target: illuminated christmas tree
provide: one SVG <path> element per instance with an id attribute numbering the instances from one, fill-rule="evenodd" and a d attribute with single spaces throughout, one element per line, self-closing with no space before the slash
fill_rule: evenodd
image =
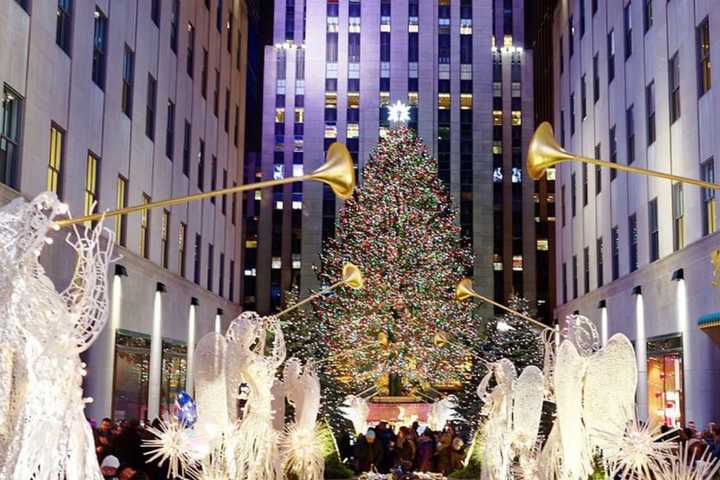
<path id="1" fill-rule="evenodd" d="M 458 281 L 469 273 L 473 255 L 461 240 L 457 217 L 444 186 L 438 178 L 436 162 L 413 131 L 405 127 L 392 130 L 380 141 L 363 171 L 362 184 L 353 198 L 346 202 L 337 219 L 336 236 L 325 245 L 318 274 L 323 285 L 338 279 L 344 262 L 353 262 L 363 270 L 366 286 L 360 290 L 342 289 L 315 302 L 313 309 L 317 321 L 316 351 L 322 351 L 326 359 L 325 370 L 350 391 L 360 392 L 389 374 L 394 391 L 464 382 L 473 366 L 467 346 L 480 340 L 477 335 L 481 322 L 472 303 L 455 301 L 454 289 Z"/>

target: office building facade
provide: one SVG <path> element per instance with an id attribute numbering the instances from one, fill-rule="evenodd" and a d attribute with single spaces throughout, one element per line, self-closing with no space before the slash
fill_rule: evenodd
<path id="1" fill-rule="evenodd" d="M 560 205 L 557 224 L 558 319 L 577 311 L 593 319 L 603 340 L 620 331 L 634 341 L 639 367 L 638 400 L 641 418 L 657 418 L 670 425 L 716 420 L 720 412 L 717 401 L 720 349 L 699 326 L 719 309 L 710 255 L 719 248 L 715 192 L 684 184 L 570 162 L 557 168 L 557 185 Z M 720 154 L 716 140 L 720 130 L 715 120 L 719 105 L 717 81 L 711 67 L 712 58 L 720 54 L 714 34 L 720 29 L 720 4 L 687 0 L 654 0 L 610 2 L 591 0 L 561 0 L 555 12 L 553 32 L 555 127 L 556 140 L 568 150 L 589 157 L 715 182 L 714 158 Z"/>
<path id="2" fill-rule="evenodd" d="M 476 257 L 473 272 L 477 291 L 505 301 L 513 291 L 545 306 L 548 297 L 537 297 L 537 249 L 547 250 L 547 238 L 536 239 L 534 183 L 522 174 L 522 156 L 532 131 L 532 53 L 523 49 L 524 35 L 523 1 L 516 0 L 305 0 L 279 0 L 275 2 L 274 45 L 266 47 L 263 110 L 263 147 L 253 171 L 247 163 L 246 182 L 308 173 L 322 164 L 328 146 L 337 141 L 345 144 L 354 158 L 362 186 L 362 169 L 378 140 L 390 126 L 387 117 L 388 106 L 398 101 L 410 105 L 410 126 L 416 130 L 438 161 L 438 176 L 446 185 L 459 214 L 457 220 Z M 333 235 L 336 212 L 342 205 L 328 188 L 314 182 L 283 187 L 247 198 L 243 292 L 244 306 L 264 313 L 275 309 L 288 289 L 297 284 L 303 293 L 318 286 L 312 266 L 318 264 L 323 242 Z"/>
<path id="3" fill-rule="evenodd" d="M 54 191 L 76 217 L 90 212 L 94 203 L 102 211 L 239 184 L 242 180 L 247 15 L 244 0 L 183 1 L 161 0 L 140 2 L 7 0 L 0 3 L 1 40 L 0 63 L 1 110 L 0 123 L 0 198 L 3 204 L 21 195 L 29 199 L 46 190 Z M 223 328 L 239 310 L 241 200 L 234 195 L 107 219 L 104 225 L 115 232 L 117 261 L 109 271 L 110 315 L 105 330 L 84 357 L 89 367 L 84 390 L 95 400 L 87 409 L 88 417 L 154 418 L 174 402 L 174 393 L 181 389 L 192 389 L 192 352 L 197 341 L 207 332 Z M 71 279 L 75 259 L 63 244 L 64 231 L 41 258 L 49 276 L 62 289 Z"/>

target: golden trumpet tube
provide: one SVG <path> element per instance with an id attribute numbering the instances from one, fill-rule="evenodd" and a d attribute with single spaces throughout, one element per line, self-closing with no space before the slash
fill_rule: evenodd
<path id="1" fill-rule="evenodd" d="M 344 284 L 345 280 L 343 279 L 328 287 L 312 295 L 293 305 L 289 307 L 274 316 L 278 317 L 282 316 L 325 294 Z"/>
<path id="2" fill-rule="evenodd" d="M 222 189 L 163 200 L 132 206 L 101 213 L 97 213 L 80 217 L 55 221 L 61 228 L 90 221 L 95 221 L 105 218 L 128 214 L 134 212 L 184 204 L 193 201 L 199 200 L 236 193 L 260 189 L 282 185 L 314 178 L 311 174 L 298 177 L 291 177 L 283 179 L 271 180 L 250 184 L 246 184 Z"/>
<path id="3" fill-rule="evenodd" d="M 471 295 L 481 300 L 494 306 L 504 310 L 513 315 L 523 319 L 540 328 L 544 330 L 544 329 L 551 328 L 546 325 L 509 307 L 508 307 L 482 295 L 473 292 Z"/>

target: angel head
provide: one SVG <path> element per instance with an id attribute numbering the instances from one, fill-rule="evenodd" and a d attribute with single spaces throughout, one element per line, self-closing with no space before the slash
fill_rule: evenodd
<path id="1" fill-rule="evenodd" d="M 263 325 L 263 319 L 256 312 L 250 311 L 246 311 L 232 321 L 228 328 L 226 335 L 227 340 L 236 344 L 242 348 L 249 349 L 253 346 L 264 332 Z"/>

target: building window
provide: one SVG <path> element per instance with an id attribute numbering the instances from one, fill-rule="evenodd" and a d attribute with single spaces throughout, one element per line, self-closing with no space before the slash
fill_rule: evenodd
<path id="1" fill-rule="evenodd" d="M 571 196 L 570 200 L 571 204 L 571 210 L 573 219 L 576 215 L 576 174 L 572 172 L 571 179 Z"/>
<path id="2" fill-rule="evenodd" d="M 711 88 L 712 81 L 711 76 L 711 65 L 710 50 L 711 46 L 710 42 L 709 19 L 706 17 L 697 28 L 697 32 L 696 35 L 699 73 L 698 77 L 699 81 L 699 95 L 701 96 Z"/>
<path id="3" fill-rule="evenodd" d="M 607 36 L 607 59 L 608 79 L 608 83 L 610 83 L 614 80 L 615 74 L 615 45 L 614 30 L 611 30 Z"/>
<path id="4" fill-rule="evenodd" d="M 586 75 L 581 76 L 581 118 L 584 120 L 587 116 L 587 88 Z"/>
<path id="5" fill-rule="evenodd" d="M 570 93 L 570 127 L 571 135 L 574 135 L 575 131 L 575 104 L 574 99 L 575 101 L 574 93 Z"/>
<path id="6" fill-rule="evenodd" d="M 623 16 L 624 20 L 624 32 L 625 54 L 625 58 L 626 60 L 631 56 L 632 52 L 632 31 L 631 2 L 627 2 L 624 7 L 624 12 Z"/>
<path id="7" fill-rule="evenodd" d="M 145 258 L 149 258 L 150 252 L 150 234 L 149 230 L 150 226 L 150 209 L 142 209 L 140 217 L 140 231 L 139 254 Z M 146 205 L 150 203 L 151 199 L 147 194 L 143 193 L 142 196 L 142 204 Z"/>
<path id="8" fill-rule="evenodd" d="M 156 26 L 159 26 L 160 22 L 160 10 L 161 4 L 160 6 L 161 1 L 159 0 L 151 0 L 151 19 Z"/>
<path id="9" fill-rule="evenodd" d="M 169 235 L 170 217 L 170 212 L 166 209 L 164 209 L 162 214 L 161 231 L 161 257 L 162 267 L 167 269 L 169 264 L 169 243 L 168 239 Z"/>
<path id="10" fill-rule="evenodd" d="M 584 247 L 583 255 L 583 259 L 584 265 L 583 264 L 584 272 L 584 292 L 585 294 L 589 293 L 590 289 L 590 260 L 589 247 Z"/>
<path id="11" fill-rule="evenodd" d="M 57 126 L 53 124 L 50 130 L 50 147 L 47 178 L 47 190 L 56 193 L 59 198 L 62 198 L 62 193 L 64 154 L 64 132 Z"/>
<path id="12" fill-rule="evenodd" d="M 702 189 L 703 213 L 703 235 L 708 235 L 713 233 L 717 230 L 716 223 L 716 210 L 715 189 Z M 701 167 L 703 180 L 710 183 L 715 183 L 714 172 L 714 159 L 710 158 L 703 163 Z"/>
<path id="13" fill-rule="evenodd" d="M 16 3 L 26 12 L 28 12 L 29 4 L 28 6 L 29 0 L 15 0 Z"/>
<path id="14" fill-rule="evenodd" d="M 565 185 L 561 185 L 561 216 L 562 226 L 564 227 L 566 224 L 566 189 Z"/>
<path id="15" fill-rule="evenodd" d="M 596 53 L 593 58 L 593 100 L 595 104 L 600 98 L 600 87 L 599 64 L 599 55 L 600 54 Z"/>
<path id="16" fill-rule="evenodd" d="M 206 99 L 207 91 L 208 69 L 208 64 L 209 60 L 208 51 L 203 48 L 202 70 L 201 73 L 201 94 L 203 99 Z"/>
<path id="17" fill-rule="evenodd" d="M 229 12 L 227 27 L 226 46 L 228 53 L 232 53 L 232 45 L 234 17 L 233 13 Z"/>
<path id="18" fill-rule="evenodd" d="M 669 79 L 670 101 L 670 123 L 672 124 L 681 117 L 680 83 L 680 71 L 679 52 L 676 52 L 669 62 Z"/>
<path id="19" fill-rule="evenodd" d="M 595 192 L 596 196 L 600 194 L 602 190 L 602 171 L 601 167 L 596 165 L 595 168 Z M 599 143 L 595 146 L 594 153 L 594 158 L 598 160 L 602 159 L 601 158 L 601 144 Z"/>
<path id="20" fill-rule="evenodd" d="M 587 206 L 588 202 L 588 193 L 589 188 L 588 183 L 588 164 L 584 163 L 582 165 L 582 196 L 583 206 Z"/>
<path id="21" fill-rule="evenodd" d="M 637 219 L 636 214 L 631 214 L 628 219 L 628 230 L 629 252 L 629 268 L 630 272 L 634 272 L 638 267 L 638 240 Z"/>
<path id="22" fill-rule="evenodd" d="M 215 86 L 213 100 L 213 113 L 216 118 L 218 117 L 219 105 L 219 100 L 220 78 L 220 72 L 217 68 L 215 71 Z"/>
<path id="23" fill-rule="evenodd" d="M 128 180 L 122 176 L 118 176 L 116 191 L 116 209 L 121 209 L 127 207 L 128 189 Z M 115 218 L 115 241 L 120 245 L 124 247 L 126 246 L 127 231 L 127 215 L 117 215 Z"/>
<path id="24" fill-rule="evenodd" d="M 213 244 L 209 244 L 208 246 L 207 281 L 207 290 L 213 291 L 214 269 L 214 248 Z"/>
<path id="25" fill-rule="evenodd" d="M 174 158 L 174 136 L 175 114 L 175 105 L 172 101 L 168 100 L 167 115 L 166 134 L 166 138 L 165 153 L 168 159 L 173 160 Z"/>
<path id="26" fill-rule="evenodd" d="M 184 126 L 183 142 L 182 165 L 182 170 L 183 174 L 187 177 L 189 176 L 190 167 L 191 145 L 191 123 L 185 119 Z"/>
<path id="27" fill-rule="evenodd" d="M 105 83 L 106 67 L 107 37 L 107 18 L 102 11 L 97 8 L 95 10 L 94 35 L 93 62 L 92 65 L 92 80 L 100 89 L 104 90 Z"/>
<path id="28" fill-rule="evenodd" d="M 204 191 L 204 177 L 205 173 L 204 169 L 205 151 L 205 143 L 201 138 L 200 143 L 198 157 L 198 168 L 197 183 L 197 187 L 201 192 Z"/>
<path id="29" fill-rule="evenodd" d="M 224 112 L 224 129 L 225 133 L 229 133 L 229 128 L 230 100 L 230 90 L 226 89 L 225 101 Z"/>
<path id="30" fill-rule="evenodd" d="M 124 416 L 126 418 L 143 418 L 147 411 L 148 399 L 151 340 L 150 336 L 121 329 L 117 329 L 113 334 L 115 338 L 114 368 L 112 409 L 114 413 L 113 418 Z"/>
<path id="31" fill-rule="evenodd" d="M 228 299 L 232 302 L 234 302 L 235 284 L 235 264 L 234 260 L 230 260 L 229 278 Z"/>
<path id="32" fill-rule="evenodd" d="M 186 69 L 187 75 L 191 78 L 193 78 L 194 65 L 195 33 L 195 28 L 192 23 L 188 23 L 187 29 L 188 31 L 188 42 L 186 54 Z"/>
<path id="33" fill-rule="evenodd" d="M 216 155 L 211 155 L 211 183 L 210 190 L 213 191 L 217 190 L 217 180 L 218 170 L 217 159 Z M 216 196 L 212 196 L 210 200 L 213 205 L 216 201 Z"/>
<path id="34" fill-rule="evenodd" d="M 574 53 L 574 31 L 573 18 L 571 15 L 568 20 L 568 44 L 569 56 L 572 57 Z"/>
<path id="35" fill-rule="evenodd" d="M 172 8 L 170 22 L 171 20 L 170 43 L 170 47 L 173 53 L 177 53 L 178 30 L 179 28 L 179 0 L 172 0 L 171 4 Z"/>
<path id="36" fill-rule="evenodd" d="M 221 200 L 221 213 L 226 216 L 227 202 L 227 195 L 222 195 Z M 222 188 L 227 190 L 228 186 L 228 173 L 226 169 L 223 169 L 223 173 Z"/>
<path id="37" fill-rule="evenodd" d="M 648 410 L 651 421 L 664 425 L 668 425 L 672 430 L 685 424 L 685 413 L 683 349 L 682 334 L 666 337 L 648 339 L 646 347 L 647 357 L 646 369 L 647 373 Z"/>
<path id="38" fill-rule="evenodd" d="M 148 73 L 147 99 L 146 108 L 146 120 L 145 131 L 146 135 L 149 139 L 154 141 L 155 135 L 155 121 L 156 103 L 157 83 L 154 77 Z"/>
<path id="39" fill-rule="evenodd" d="M 672 187 L 673 230 L 674 251 L 682 249 L 685 244 L 684 215 L 684 204 L 683 183 L 675 183 Z"/>
<path id="40" fill-rule="evenodd" d="M 562 287 L 563 303 L 567 303 L 568 301 L 568 292 L 567 269 L 567 264 L 564 262 L 562 265 Z"/>
<path id="41" fill-rule="evenodd" d="M 234 123 L 233 142 L 235 147 L 239 147 L 239 128 L 240 122 L 239 107 L 237 104 L 235 107 L 234 119 Z"/>
<path id="42" fill-rule="evenodd" d="M 647 142 L 648 146 L 654 143 L 656 139 L 655 107 L 655 85 L 653 80 L 646 88 L 646 101 L 647 123 Z"/>
<path id="43" fill-rule="evenodd" d="M 122 83 L 121 109 L 128 117 L 132 117 L 133 92 L 134 82 L 134 53 L 126 43 L 124 49 Z"/>
<path id="44" fill-rule="evenodd" d="M 577 255 L 574 255 L 572 259 L 572 294 L 574 299 L 578 297 L 578 266 Z"/>
<path id="45" fill-rule="evenodd" d="M 616 131 L 616 127 L 614 124 L 609 131 L 609 147 L 610 163 L 617 163 L 617 146 Z M 611 181 L 615 179 L 617 175 L 617 170 L 613 168 L 610 171 L 610 177 Z"/>
<path id="46" fill-rule="evenodd" d="M 632 104 L 626 111 L 626 125 L 627 159 L 627 164 L 632 164 L 635 159 L 635 143 L 634 114 L 634 107 Z"/>
<path id="47" fill-rule="evenodd" d="M 562 74 L 564 71 L 564 52 L 563 41 L 563 37 L 561 36 L 559 40 L 559 63 L 560 73 Z"/>
<path id="48" fill-rule="evenodd" d="M 580 17 L 579 20 L 580 27 L 580 31 L 581 39 L 583 35 L 584 37 L 586 27 L 585 16 L 585 0 L 579 0 L 579 6 L 578 4 Z"/>
<path id="49" fill-rule="evenodd" d="M 221 0 L 217 0 L 216 5 L 216 20 L 215 22 L 216 26 L 216 30 L 220 33 L 222 28 L 223 8 L 223 1 Z"/>
<path id="50" fill-rule="evenodd" d="M 644 0 L 644 29 L 646 33 L 652 26 L 654 22 L 653 0 Z"/>
<path id="51" fill-rule="evenodd" d="M 70 55 L 72 27 L 72 0 L 58 0 L 56 15 L 56 44 L 66 53 Z"/>
<path id="52" fill-rule="evenodd" d="M 187 228 L 186 224 L 181 222 L 179 226 L 178 235 L 178 274 L 183 277 L 185 277 L 186 271 L 186 255 L 185 255 L 187 236 Z"/>
<path id="53" fill-rule="evenodd" d="M 219 259 L 219 276 L 218 295 L 223 298 L 224 295 L 224 288 L 225 266 L 225 254 L 221 252 Z"/>
<path id="54" fill-rule="evenodd" d="M 592 15 L 594 15 L 597 13 L 598 7 L 598 0 L 591 0 L 591 5 Z"/>
<path id="55" fill-rule="evenodd" d="M 84 197 L 84 215 L 91 215 L 94 211 L 98 211 L 97 205 L 98 197 L 99 162 L 99 160 L 95 155 L 90 152 L 89 151 L 86 160 L 86 173 Z M 92 225 L 88 222 L 85 226 L 89 227 Z"/>
<path id="56" fill-rule="evenodd" d="M 614 226 L 611 231 L 611 239 L 612 273 L 612 280 L 614 281 L 619 278 L 619 261 L 620 257 L 619 240 L 619 226 Z"/>
<path id="57" fill-rule="evenodd" d="M 604 246 L 602 236 L 596 240 L 596 251 L 597 273 L 597 287 L 599 288 L 604 285 L 604 257 L 603 250 Z"/>
<path id="58" fill-rule="evenodd" d="M 22 121 L 22 99 L 5 85 L 2 98 L 0 98 L 0 182 L 15 189 L 19 189 L 19 181 L 18 176 L 19 170 L 21 129 Z"/>
<path id="59" fill-rule="evenodd" d="M 194 271 L 193 273 L 194 283 L 200 285 L 201 267 L 202 238 L 200 234 L 195 234 L 194 253 Z"/>
<path id="60" fill-rule="evenodd" d="M 657 198 L 653 198 L 648 205 L 649 244 L 650 262 L 658 261 L 659 255 L 659 232 L 658 219 Z"/>

